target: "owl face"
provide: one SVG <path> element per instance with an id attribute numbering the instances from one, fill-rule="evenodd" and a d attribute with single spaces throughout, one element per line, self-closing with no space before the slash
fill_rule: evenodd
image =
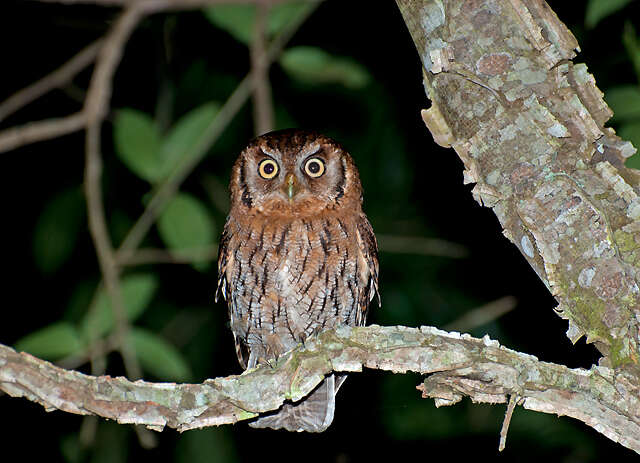
<path id="1" fill-rule="evenodd" d="M 352 201 L 361 202 L 361 187 L 356 168 L 351 157 L 338 143 L 327 137 L 309 131 L 293 130 L 289 129 L 270 133 L 254 139 L 240 155 L 234 166 L 231 181 L 232 207 L 243 209 L 247 211 L 275 215 L 308 215 L 335 208 Z"/>

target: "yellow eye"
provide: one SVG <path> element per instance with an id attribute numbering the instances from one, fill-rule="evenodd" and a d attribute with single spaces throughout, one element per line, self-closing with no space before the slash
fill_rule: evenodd
<path id="1" fill-rule="evenodd" d="M 319 177 L 323 175 L 325 171 L 325 167 L 324 163 L 321 159 L 317 158 L 312 158 L 307 160 L 304 167 L 304 170 L 306 174 L 313 178 Z"/>
<path id="2" fill-rule="evenodd" d="M 258 171 L 261 177 L 265 179 L 273 179 L 278 173 L 278 165 L 274 160 L 270 159 L 266 159 L 261 161 L 259 165 Z"/>

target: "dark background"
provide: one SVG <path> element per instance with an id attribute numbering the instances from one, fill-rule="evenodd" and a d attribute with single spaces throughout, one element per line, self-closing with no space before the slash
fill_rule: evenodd
<path id="1" fill-rule="evenodd" d="M 317 84 L 296 80 L 275 63 L 270 73 L 278 128 L 294 126 L 316 129 L 341 141 L 357 160 L 365 190 L 364 206 L 377 233 L 438 238 L 463 245 L 470 255 L 462 259 L 382 252 L 380 278 L 383 307 L 372 311 L 371 323 L 443 326 L 475 308 L 506 295 L 517 297 L 517 308 L 499 319 L 471 330 L 472 335 L 488 334 L 508 347 L 535 355 L 541 360 L 588 368 L 598 360 L 596 349 L 580 340 L 574 347 L 564 334 L 568 325 L 553 312 L 555 301 L 514 246 L 505 239 L 493 213 L 473 202 L 470 185 L 462 185 L 462 163 L 454 152 L 435 146 L 418 113 L 429 105 L 422 88 L 420 62 L 394 1 L 328 1 L 322 3 L 290 44 L 317 46 L 336 56 L 349 57 L 368 70 L 369 84 L 353 89 L 337 83 Z M 170 429 L 158 435 L 157 447 L 145 451 L 130 428 L 100 421 L 91 447 L 81 446 L 77 436 L 84 418 L 59 412 L 45 413 L 42 407 L 21 399 L 0 397 L 2 454 L 16 453 L 23 460 L 119 462 L 140 460 L 177 462 L 281 460 L 351 462 L 403 457 L 425 459 L 498 457 L 503 461 L 596 461 L 605 457 L 625 461 L 638 456 L 577 421 L 515 409 L 505 452 L 496 452 L 505 406 L 475 405 L 466 400 L 456 406 L 437 409 L 415 390 L 419 375 L 395 375 L 374 371 L 352 376 L 338 395 L 335 422 L 322 436 L 253 430 L 243 424 L 180 434 Z M 83 209 L 76 210 L 72 253 L 52 272 L 38 266 L 34 241 L 43 211 L 57 194 L 82 185 L 84 161 L 82 132 L 2 154 L 2 172 L 3 306 L 0 343 L 12 345 L 28 334 L 59 320 L 78 321 L 99 281 L 99 272 Z M 223 101 L 249 69 L 248 49 L 197 11 L 155 15 L 143 21 L 131 38 L 116 76 L 111 108 L 133 108 L 154 115 L 160 98 L 170 96 L 170 122 L 206 101 Z M 190 365 L 192 382 L 239 372 L 223 303 L 214 304 L 215 264 L 199 270 L 190 265 L 155 265 L 141 268 L 157 276 L 159 285 L 150 305 L 136 324 L 167 336 Z M 117 13 L 116 9 L 7 0 L 0 7 L 0 42 L 2 46 L 1 100 L 51 71 L 105 32 Z M 578 38 L 582 51 L 575 62 L 586 62 L 602 90 L 625 84 L 638 86 L 638 79 L 621 39 L 625 23 L 639 16 L 638 1 L 599 22 L 595 28 L 585 29 L 586 2 L 557 1 L 548 3 Z M 128 169 L 114 153 L 111 113 L 103 129 L 104 182 L 107 216 L 116 245 L 142 210 L 151 187 Z M 233 160 L 253 134 L 251 106 L 247 104 L 180 189 L 202 200 L 220 232 L 225 213 L 212 199 L 211 177 L 226 185 Z M 90 68 L 74 79 L 73 86 L 51 92 L 1 123 L 0 128 L 78 111 L 90 77 Z M 108 375 L 125 374 L 119 356 L 108 356 Z M 155 227 L 143 246 L 164 247 Z M 146 371 L 145 380 L 166 380 Z"/>

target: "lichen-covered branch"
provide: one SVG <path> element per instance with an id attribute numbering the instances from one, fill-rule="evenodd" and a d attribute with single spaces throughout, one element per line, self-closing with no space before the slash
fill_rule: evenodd
<path id="1" fill-rule="evenodd" d="M 331 371 L 355 372 L 368 368 L 403 373 L 409 371 L 430 375 L 420 387 L 424 396 L 436 398 L 436 405 L 451 405 L 467 395 L 475 402 L 504 403 L 514 394 L 523 407 L 547 413 L 571 416 L 588 424 L 612 439 L 640 453 L 640 401 L 639 386 L 627 372 L 615 372 L 607 367 L 594 367 L 590 370 L 576 369 L 539 361 L 535 357 L 508 349 L 487 337 L 480 339 L 427 327 L 416 328 L 372 326 L 358 328 L 345 327 L 323 333 L 274 363 L 249 371 L 242 375 L 208 380 L 202 384 L 151 383 L 104 376 L 94 377 L 63 369 L 24 353 L 17 353 L 9 347 L 0 346 L 0 389 L 13 396 L 22 396 L 41 404 L 48 410 L 56 409 L 77 414 L 92 414 L 126 423 L 142 424 L 158 431 L 168 426 L 182 431 L 195 428 L 237 422 L 280 407 L 284 400 L 297 401 L 307 394 Z"/>
<path id="2" fill-rule="evenodd" d="M 606 356 L 600 364 L 640 371 L 640 290 L 638 285 L 640 257 L 640 172 L 624 167 L 624 160 L 636 151 L 631 144 L 618 138 L 613 130 L 604 126 L 612 114 L 585 65 L 571 63 L 579 44 L 543 0 L 462 1 L 458 0 L 396 0 L 424 65 L 424 84 L 433 106 L 422 113 L 425 123 L 439 144 L 453 147 L 465 164 L 464 183 L 477 183 L 472 193 L 478 202 L 493 209 L 503 227 L 505 236 L 514 243 L 558 301 L 557 314 L 569 320 L 568 337 L 575 343 L 583 334 Z"/>

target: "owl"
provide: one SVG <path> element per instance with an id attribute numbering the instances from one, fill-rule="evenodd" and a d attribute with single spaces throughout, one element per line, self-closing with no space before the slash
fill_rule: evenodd
<path id="1" fill-rule="evenodd" d="M 220 242 L 216 302 L 221 295 L 228 302 L 230 323 L 240 364 L 245 370 L 273 360 L 319 332 L 340 325 L 361 326 L 366 322 L 368 304 L 377 296 L 379 305 L 377 243 L 371 226 L 362 209 L 362 188 L 354 161 L 341 145 L 328 137 L 309 131 L 290 129 L 270 133 L 254 139 L 241 153 L 233 167 L 230 184 L 231 207 Z M 332 423 L 335 406 L 335 395 L 346 376 L 331 374 L 305 399 L 295 403 L 286 402 L 281 408 L 250 423 L 252 427 L 314 432 L 322 432 Z"/>

